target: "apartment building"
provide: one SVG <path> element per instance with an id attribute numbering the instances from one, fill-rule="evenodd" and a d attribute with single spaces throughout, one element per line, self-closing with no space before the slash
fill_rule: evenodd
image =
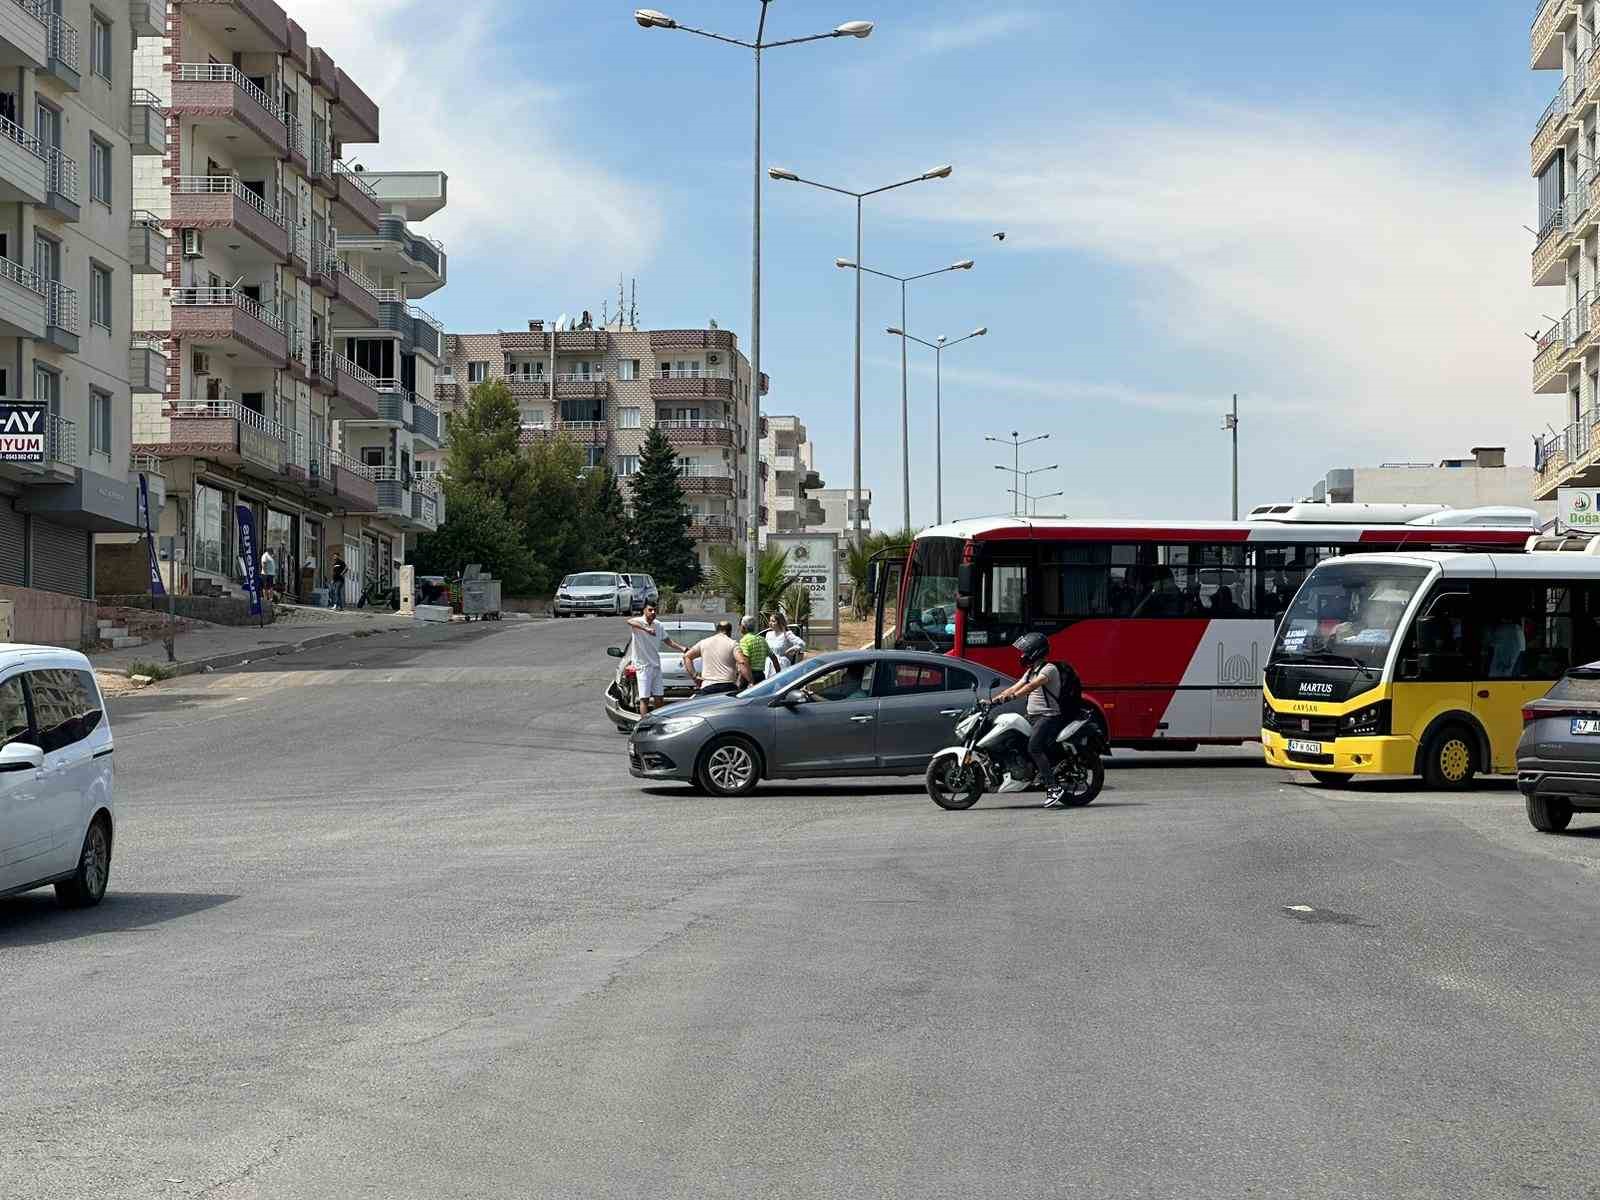
<path id="1" fill-rule="evenodd" d="M 1425 462 L 1392 462 L 1370 467 L 1345 467 L 1329 470 L 1304 498 L 1311 503 L 1403 503 L 1441 504 L 1456 508 L 1504 506 L 1536 509 L 1547 521 L 1555 517 L 1555 501 L 1535 501 L 1536 472 L 1530 467 L 1507 465 L 1505 447 L 1475 447 L 1468 457 Z"/>
<path id="2" fill-rule="evenodd" d="M 822 508 L 822 519 L 813 527 L 820 532 L 840 533 L 842 541 L 853 535 L 857 507 L 861 509 L 861 519 L 864 532 L 871 532 L 871 515 L 872 489 L 866 488 L 861 489 L 859 505 L 854 490 L 849 488 L 822 488 L 812 493 L 811 498 Z"/>
<path id="3" fill-rule="evenodd" d="M 763 522 L 763 533 L 799 532 L 819 526 L 827 518 L 823 505 L 810 494 L 823 486 L 815 465 L 814 449 L 804 425 L 797 416 L 775 415 L 763 419 L 764 435 L 761 441 L 761 458 L 767 469 L 764 488 L 764 501 L 768 515 Z"/>
<path id="4" fill-rule="evenodd" d="M 237 509 L 251 510 L 259 542 L 280 564 L 280 590 L 304 600 L 328 584 L 335 555 L 348 564 L 347 600 L 373 584 L 388 587 L 414 536 L 436 528 L 443 515 L 437 480 L 418 471 L 418 461 L 437 450 L 440 436 L 433 394 L 443 329 L 412 302 L 443 287 L 448 267 L 443 247 L 409 228 L 444 207 L 448 182 L 440 172 L 366 172 L 345 157 L 380 140 L 379 108 L 273 0 L 170 0 L 166 37 L 140 42 L 137 80 L 166 112 L 166 156 L 140 172 L 134 195 L 169 239 L 161 274 L 141 278 L 136 295 L 138 349 L 151 357 L 135 382 L 135 447 L 162 460 L 171 498 L 160 523 L 167 569 L 179 591 L 232 591 L 239 582 Z"/>
<path id="5" fill-rule="evenodd" d="M 733 333 L 715 328 L 654 330 L 585 327 L 556 330 L 554 321 L 530 320 L 526 332 L 449 335 L 447 368 L 436 395 L 445 414 L 462 405 L 473 384 L 503 378 L 521 408 L 524 442 L 565 435 L 580 443 L 590 466 L 608 465 L 624 480 L 636 472 L 645 435 L 652 426 L 661 429 L 678 454 L 684 489 L 694 517 L 692 532 L 703 564 L 713 546 L 741 544 L 750 498 L 746 431 L 749 427 L 751 371 Z"/>
<path id="6" fill-rule="evenodd" d="M 132 82 L 134 38 L 164 29 L 164 0 L 8 0 L 0 5 L 0 399 L 43 403 L 44 461 L 0 461 L 0 590 L 18 603 L 16 637 L 35 635 L 28 616 L 51 596 L 84 600 L 94 595 L 94 534 L 137 529 L 137 475 L 130 476 L 130 356 L 132 273 L 162 269 L 164 240 L 135 220 L 131 210 L 133 164 L 163 151 L 164 129 Z M 78 637 L 50 636 L 76 646 Z"/>

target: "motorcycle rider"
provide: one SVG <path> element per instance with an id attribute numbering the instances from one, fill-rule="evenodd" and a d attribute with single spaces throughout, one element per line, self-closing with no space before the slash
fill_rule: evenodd
<path id="1" fill-rule="evenodd" d="M 1028 700 L 1026 714 L 1033 727 L 1027 748 L 1047 788 L 1043 808 L 1062 805 L 1064 791 L 1054 781 L 1055 761 L 1053 754 L 1056 740 L 1070 717 L 1076 716 L 1081 703 L 1081 686 L 1075 672 L 1069 666 L 1065 673 L 1055 664 L 1048 661 L 1049 640 L 1038 632 L 1028 632 L 1012 644 L 1022 658 L 1023 675 L 1017 682 L 991 698 L 994 704 L 1026 696 Z"/>

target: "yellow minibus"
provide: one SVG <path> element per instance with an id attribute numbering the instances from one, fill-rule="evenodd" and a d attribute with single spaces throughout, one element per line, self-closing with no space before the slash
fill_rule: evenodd
<path id="1" fill-rule="evenodd" d="M 1278 627 L 1264 675 L 1262 743 L 1268 765 L 1310 772 L 1320 782 L 1334 786 L 1360 775 L 1417 775 L 1436 788 L 1462 788 L 1478 773 L 1513 774 L 1525 702 L 1543 696 L 1569 667 L 1600 659 L 1600 544 L 1600 539 L 1583 544 L 1531 540 L 1527 554 L 1393 553 L 1350 556 L 1323 562 L 1308 575 Z"/>

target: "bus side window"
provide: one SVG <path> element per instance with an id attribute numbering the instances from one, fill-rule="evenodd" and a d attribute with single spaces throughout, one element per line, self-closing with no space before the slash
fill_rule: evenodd
<path id="1" fill-rule="evenodd" d="M 1559 678 L 1573 663 L 1575 587 L 1566 583 L 1543 583 L 1514 580 L 1477 582 L 1472 589 L 1479 609 L 1475 643 L 1478 679 L 1539 681 Z"/>
<path id="2" fill-rule="evenodd" d="M 1008 645 L 1027 630 L 1028 580 L 1032 564 L 1020 555 L 1012 557 L 997 554 L 980 564 L 977 573 L 977 591 L 967 624 L 969 644 L 996 646 Z"/>
<path id="3" fill-rule="evenodd" d="M 1472 650 L 1477 622 L 1473 618 L 1479 604 L 1474 595 L 1463 592 L 1436 591 L 1421 607 L 1421 614 L 1403 644 L 1398 675 L 1403 680 L 1419 682 L 1469 682 L 1475 677 L 1476 665 Z"/>

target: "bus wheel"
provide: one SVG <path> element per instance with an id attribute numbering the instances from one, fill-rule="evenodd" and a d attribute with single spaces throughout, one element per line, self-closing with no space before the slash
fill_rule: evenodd
<path id="1" fill-rule="evenodd" d="M 1423 779 L 1430 788 L 1456 790 L 1469 786 L 1478 768 L 1475 742 L 1469 730 L 1465 726 L 1453 725 L 1439 730 L 1429 742 L 1424 755 Z"/>
<path id="2" fill-rule="evenodd" d="M 1350 776 L 1342 773 L 1325 771 L 1310 771 L 1312 778 L 1320 785 L 1331 788 L 1344 788 L 1350 786 L 1352 781 Z"/>

